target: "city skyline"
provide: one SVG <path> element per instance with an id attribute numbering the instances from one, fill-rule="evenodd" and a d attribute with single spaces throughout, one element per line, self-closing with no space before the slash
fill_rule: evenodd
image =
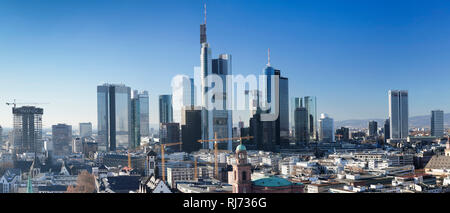
<path id="1" fill-rule="evenodd" d="M 336 9 L 322 8 L 314 3 L 296 3 L 280 5 L 266 2 L 255 4 L 250 1 L 241 4 L 233 1 L 228 2 L 208 1 L 208 36 L 214 56 L 225 52 L 233 55 L 233 74 L 259 74 L 266 61 L 266 47 L 272 48 L 272 64 L 283 71 L 283 75 L 300 83 L 289 85 L 289 97 L 317 96 L 317 113 L 327 113 L 336 120 L 383 118 L 388 118 L 388 101 L 385 94 L 391 89 L 404 89 L 409 91 L 410 116 L 426 115 L 436 108 L 448 111 L 449 100 L 435 94 L 437 90 L 445 90 L 445 84 L 425 83 L 435 75 L 447 76 L 444 59 L 447 53 L 440 51 L 439 55 L 431 54 L 447 43 L 441 43 L 446 34 L 431 33 L 442 30 L 444 22 L 431 23 L 439 19 L 450 18 L 442 12 L 449 6 L 438 3 L 423 5 L 413 2 L 407 6 L 407 11 L 398 16 L 389 10 L 386 19 L 373 17 L 376 13 L 362 14 L 372 5 L 379 12 L 387 2 L 358 3 L 347 8 L 341 5 Z M 19 102 L 50 102 L 41 106 L 46 112 L 43 116 L 43 129 L 58 123 L 65 123 L 75 127 L 82 122 L 91 122 L 97 130 L 96 97 L 95 88 L 104 82 L 123 83 L 134 89 L 149 91 L 150 101 L 150 124 L 158 124 L 158 96 L 164 94 L 171 94 L 170 79 L 177 74 L 192 75 L 194 66 L 199 66 L 198 55 L 198 24 L 202 23 L 203 14 L 199 12 L 203 5 L 203 1 L 192 3 L 178 2 L 184 9 L 170 7 L 168 3 L 138 2 L 120 10 L 121 3 L 104 4 L 98 1 L 89 5 L 68 1 L 37 4 L 22 5 L 9 1 L 3 1 L 0 10 L 5 16 L 6 29 L 0 30 L 0 40 L 5 42 L 5 50 L 0 56 L 2 74 L 0 89 L 8 92 L 0 97 L 0 102 L 11 102 L 14 98 Z M 179 27 L 185 37 L 181 38 L 171 35 L 177 31 L 165 31 L 176 25 L 170 16 L 178 12 L 187 17 L 186 23 Z M 1 127 L 12 127 L 11 107 L 0 103 Z M 257 41 L 242 41 L 266 28 L 265 24 L 271 26 L 274 32 L 269 32 Z M 336 30 L 340 26 L 335 38 L 313 37 L 316 33 Z M 359 21 L 348 20 L 348 14 L 336 14 L 341 9 L 350 10 L 360 17 Z M 151 11 L 154 7 L 168 12 L 159 18 L 148 15 L 146 9 Z M 39 5 L 45 14 L 41 16 L 35 13 L 25 14 L 31 5 Z M 395 41 L 406 35 L 406 40 L 392 47 L 387 44 L 377 47 L 383 40 Z M 226 28 L 241 23 L 239 19 L 246 19 L 245 24 L 253 30 L 249 33 L 241 25 L 230 32 Z M 281 17 L 263 17 L 258 13 L 271 11 L 268 7 L 274 7 L 273 12 Z M 64 8 L 73 7 L 73 13 L 64 14 L 54 9 L 58 6 Z M 113 22 L 124 15 L 123 23 L 130 24 L 127 30 Z M 282 42 L 275 40 L 277 33 L 285 33 L 287 40 Z M 94 16 L 93 12 L 99 8 L 98 21 L 89 22 L 88 18 Z M 368 35 L 375 30 L 381 30 L 382 39 Z M 325 13 L 327 18 L 336 15 L 336 21 L 318 17 Z M 401 53 L 405 54 L 396 61 L 389 58 Z M 227 11 L 236 10 L 233 18 L 229 17 Z M 391 34 L 386 31 L 394 26 L 397 31 Z M 118 11 L 119 15 L 112 20 L 110 14 Z M 403 4 L 388 4 L 394 8 L 400 8 Z M 159 39 L 164 39 L 163 45 L 157 45 Z M 168 59 L 183 58 L 174 63 Z M 330 46 L 318 44 L 326 40 Z M 429 34 L 417 34 L 426 29 Z M 114 36 L 115 30 L 124 31 Z M 159 56 L 149 52 L 165 53 Z M 411 75 L 402 80 L 398 80 L 405 75 Z M 298 15 L 296 9 L 305 12 Z M 373 52 L 365 52 L 369 46 Z M 356 95 L 357 99 L 345 97 Z M 335 23 L 328 29 L 324 26 Z M 427 46 L 415 43 L 426 42 Z M 368 37 L 361 40 L 361 34 Z M 306 41 L 314 43 L 305 46 Z M 85 54 L 93 50 L 95 54 Z M 158 73 L 168 73 L 164 77 Z M 421 78 L 411 78 L 421 74 Z M 361 20 L 367 21 L 367 27 Z M 343 35 L 351 36 L 348 40 Z M 358 8 L 364 10 L 356 13 Z M 43 28 L 50 26 L 52 30 Z"/>

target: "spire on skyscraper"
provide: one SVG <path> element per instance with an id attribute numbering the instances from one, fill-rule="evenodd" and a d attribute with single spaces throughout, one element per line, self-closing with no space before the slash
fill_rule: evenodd
<path id="1" fill-rule="evenodd" d="M 204 23 L 200 25 L 200 44 L 206 43 L 207 42 L 206 29 L 206 25 L 207 21 L 206 16 L 207 15 L 206 8 L 206 2 L 204 5 Z"/>
<path id="2" fill-rule="evenodd" d="M 267 66 L 271 66 L 270 63 L 270 48 L 268 48 L 268 61 Z"/>
<path id="3" fill-rule="evenodd" d="M 206 26 L 207 22 L 207 11 L 206 2 L 204 5 L 204 23 Z"/>

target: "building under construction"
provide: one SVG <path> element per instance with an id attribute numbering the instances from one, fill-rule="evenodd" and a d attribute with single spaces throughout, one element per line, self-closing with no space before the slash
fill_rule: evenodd
<path id="1" fill-rule="evenodd" d="M 13 127 L 14 147 L 15 153 L 19 154 L 26 153 L 41 153 L 43 149 L 42 130 L 42 121 L 43 109 L 32 106 L 25 106 L 17 108 L 15 106 L 13 109 Z"/>

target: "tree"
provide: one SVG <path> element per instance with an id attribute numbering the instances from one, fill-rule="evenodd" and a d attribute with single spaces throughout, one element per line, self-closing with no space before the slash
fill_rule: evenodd
<path id="1" fill-rule="evenodd" d="M 84 170 L 78 175 L 76 184 L 75 186 L 69 185 L 66 192 L 69 193 L 94 193 L 96 189 L 95 184 L 95 179 L 94 175 L 90 174 L 88 171 Z"/>

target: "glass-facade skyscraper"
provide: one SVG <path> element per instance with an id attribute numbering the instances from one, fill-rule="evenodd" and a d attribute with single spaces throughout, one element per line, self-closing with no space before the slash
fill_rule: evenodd
<path id="1" fill-rule="evenodd" d="M 144 91 L 140 93 L 138 93 L 139 104 L 140 108 L 139 107 L 140 113 L 140 132 L 141 136 L 146 137 L 150 135 L 149 131 L 149 98 L 148 91 Z"/>
<path id="2" fill-rule="evenodd" d="M 141 108 L 140 104 L 139 94 L 137 90 L 133 90 L 133 96 L 131 100 L 131 129 L 130 134 L 131 132 L 131 137 L 130 148 L 134 149 L 140 146 L 141 138 L 141 120 L 140 122 L 141 115 L 141 111 L 140 113 Z"/>
<path id="3" fill-rule="evenodd" d="M 407 138 L 408 134 L 408 115 L 409 117 L 408 108 L 408 91 L 404 90 L 389 90 L 388 94 L 389 96 L 389 108 L 390 130 L 390 139 L 403 139 Z"/>
<path id="4" fill-rule="evenodd" d="M 334 120 L 324 113 L 322 113 L 319 122 L 319 138 L 321 142 L 334 142 L 335 140 Z"/>
<path id="5" fill-rule="evenodd" d="M 97 87 L 97 101 L 98 123 L 98 141 L 100 150 L 104 149 L 104 151 L 114 151 L 118 148 L 127 149 L 132 141 L 131 134 L 131 124 L 132 120 L 131 117 L 132 113 L 131 106 L 131 88 L 121 84 L 105 84 Z"/>
<path id="6" fill-rule="evenodd" d="M 231 55 L 227 54 L 222 54 L 216 59 L 211 59 L 211 50 L 206 38 L 206 16 L 205 19 L 205 23 L 200 26 L 201 35 L 200 36 L 201 49 L 200 53 L 201 83 L 201 90 L 202 122 L 201 126 L 202 132 L 202 139 L 210 139 L 214 138 L 216 132 L 218 138 L 227 138 L 232 137 L 232 111 L 226 107 L 227 98 L 226 93 L 227 89 L 226 76 L 232 74 L 231 63 Z M 207 75 L 215 74 L 222 78 L 223 82 L 223 92 L 222 99 L 224 106 L 224 108 L 216 110 L 217 109 L 209 109 L 208 103 L 213 101 L 208 99 L 207 94 L 210 85 L 207 81 Z M 213 149 L 214 147 L 212 142 L 210 143 L 204 143 L 204 148 Z M 226 145 L 226 149 L 230 151 L 232 150 L 232 141 L 230 140 Z M 215 96 L 213 98 L 221 98 Z"/>
<path id="7" fill-rule="evenodd" d="M 172 99 L 172 95 L 160 95 L 159 98 L 159 122 L 162 123 L 172 123 L 173 121 L 173 112 Z"/>
<path id="8" fill-rule="evenodd" d="M 434 110 L 432 111 L 431 120 L 431 136 L 439 137 L 443 137 L 444 133 L 444 112 L 441 110 Z"/>
<path id="9" fill-rule="evenodd" d="M 302 107 L 297 107 L 294 112 L 295 133 L 295 138 L 296 142 L 307 142 L 309 141 L 308 120 L 308 113 L 306 108 Z"/>

